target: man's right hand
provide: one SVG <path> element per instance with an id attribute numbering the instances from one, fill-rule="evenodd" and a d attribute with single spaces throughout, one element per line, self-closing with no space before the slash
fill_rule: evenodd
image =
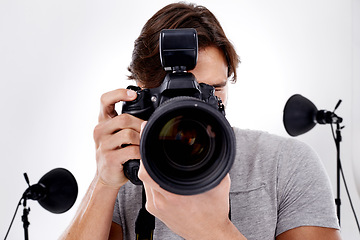
<path id="1" fill-rule="evenodd" d="M 140 159 L 140 151 L 139 149 L 141 124 L 145 121 L 128 114 L 124 114 L 118 115 L 115 109 L 115 104 L 122 101 L 131 101 L 136 99 L 136 92 L 128 89 L 118 89 L 113 91 L 103 94 L 101 98 L 101 106 L 98 125 L 94 128 L 94 138 L 96 146 L 97 174 L 100 182 L 105 185 L 118 189 L 128 181 L 123 172 L 123 164 L 130 159 Z"/>

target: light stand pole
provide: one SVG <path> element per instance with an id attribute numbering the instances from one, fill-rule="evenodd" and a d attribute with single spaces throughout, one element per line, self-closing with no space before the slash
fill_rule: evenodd
<path id="1" fill-rule="evenodd" d="M 23 208 L 24 206 L 23 212 L 22 219 L 24 231 L 24 239 L 27 240 L 29 239 L 28 232 L 28 228 L 30 224 L 28 220 L 28 217 L 30 210 L 31 209 L 26 206 L 27 199 L 25 197 L 23 200 Z"/>
<path id="2" fill-rule="evenodd" d="M 336 123 L 337 128 L 336 130 L 336 134 L 335 141 L 337 152 L 337 196 L 335 200 L 336 205 L 337 209 L 337 213 L 339 224 L 340 226 L 341 213 L 340 215 L 341 209 L 340 211 L 341 205 L 340 186 L 340 180 L 341 176 L 340 176 L 342 168 L 341 164 L 340 155 L 340 143 L 342 140 L 341 132 L 341 128 L 339 123 Z"/>

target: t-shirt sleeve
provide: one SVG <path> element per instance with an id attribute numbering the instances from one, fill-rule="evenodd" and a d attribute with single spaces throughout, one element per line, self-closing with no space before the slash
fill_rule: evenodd
<path id="1" fill-rule="evenodd" d="M 116 201 L 114 207 L 113 215 L 112 220 L 114 222 L 120 225 L 122 225 L 121 223 L 121 219 L 119 205 L 119 200 L 117 196 Z"/>
<path id="2" fill-rule="evenodd" d="M 302 226 L 315 226 L 339 229 L 338 222 L 335 211 L 335 203 L 330 182 L 323 165 L 321 161 L 317 155 L 310 147 L 303 143 L 294 139 L 290 139 L 283 145 L 279 155 L 277 184 L 278 192 L 278 222 L 276 232 L 276 236 L 288 230 Z"/>

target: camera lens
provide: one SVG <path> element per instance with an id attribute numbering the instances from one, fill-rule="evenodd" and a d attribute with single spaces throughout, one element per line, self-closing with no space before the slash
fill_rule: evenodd
<path id="1" fill-rule="evenodd" d="M 170 119 L 163 127 L 160 131 L 159 138 L 161 145 L 161 149 L 172 167 L 182 170 L 190 169 L 194 170 L 202 167 L 212 155 L 215 143 L 215 134 L 212 130 L 210 125 L 206 125 L 195 119 L 188 118 L 182 115 Z"/>
<path id="2" fill-rule="evenodd" d="M 149 119 L 143 131 L 140 144 L 140 148 L 143 164 L 147 171 L 154 181 L 166 190 L 177 194 L 186 195 L 192 195 L 207 191 L 219 184 L 229 171 L 233 163 L 235 155 L 235 137 L 232 128 L 225 118 L 218 110 L 199 99 L 185 96 L 173 98 L 164 103 L 156 109 Z"/>

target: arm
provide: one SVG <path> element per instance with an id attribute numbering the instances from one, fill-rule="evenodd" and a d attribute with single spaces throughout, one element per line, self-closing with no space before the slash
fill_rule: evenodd
<path id="1" fill-rule="evenodd" d="M 105 185 L 100 181 L 97 175 L 92 182 L 71 224 L 68 228 L 63 234 L 60 239 L 90 239 L 89 235 L 96 238 L 94 239 L 108 239 L 112 218 L 113 208 L 118 190 L 115 188 Z"/>
<path id="2" fill-rule="evenodd" d="M 134 91 L 123 89 L 120 89 L 104 94 L 101 99 L 101 108 L 99 118 L 99 122 L 94 131 L 94 138 L 96 146 L 97 173 L 88 190 L 72 222 L 60 239 L 111 239 L 115 237 L 122 239 L 122 230 L 120 226 L 112 222 L 112 217 L 114 206 L 119 189 L 128 181 L 123 172 L 123 163 L 130 159 L 140 159 L 139 149 L 140 133 L 140 126 L 143 121 L 128 114 L 117 115 L 115 108 L 116 103 L 122 101 L 130 101 L 137 97 Z"/>

